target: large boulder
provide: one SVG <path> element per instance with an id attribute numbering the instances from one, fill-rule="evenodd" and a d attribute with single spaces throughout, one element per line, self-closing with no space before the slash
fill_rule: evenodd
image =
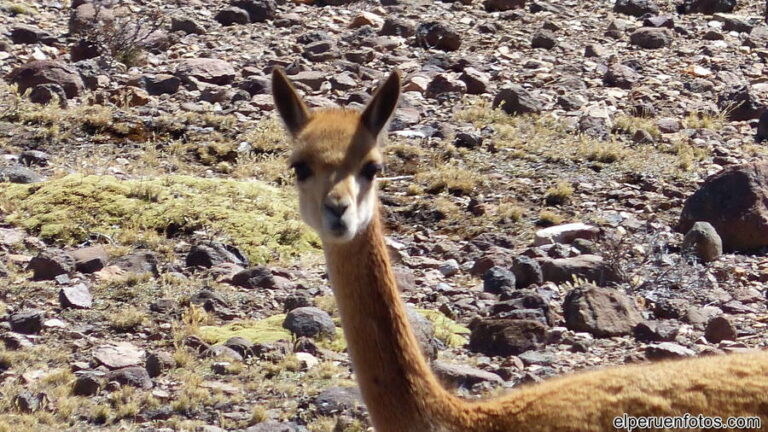
<path id="1" fill-rule="evenodd" d="M 721 237 L 723 249 L 727 251 L 749 251 L 768 246 L 768 162 L 755 162 L 728 167 L 706 179 L 699 189 L 685 201 L 678 226 L 680 232 L 688 232 L 696 222 L 702 221 L 709 222 Z"/>
<path id="2" fill-rule="evenodd" d="M 64 63 L 52 60 L 42 60 L 29 62 L 14 69 L 7 77 L 8 81 L 17 84 L 19 92 L 23 92 L 36 86 L 42 84 L 57 84 L 63 88 L 67 98 L 73 98 L 79 96 L 85 87 L 82 79 L 79 74 L 75 69 Z"/>

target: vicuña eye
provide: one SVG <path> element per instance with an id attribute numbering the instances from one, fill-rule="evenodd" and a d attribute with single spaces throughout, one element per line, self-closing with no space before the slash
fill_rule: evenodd
<path id="1" fill-rule="evenodd" d="M 382 164 L 374 162 L 367 162 L 361 170 L 360 175 L 370 180 L 372 180 L 377 175 L 382 172 L 383 168 Z"/>
<path id="2" fill-rule="evenodd" d="M 312 172 L 309 166 L 304 162 L 296 162 L 291 165 L 291 167 L 294 171 L 296 177 L 299 182 L 304 181 L 312 175 Z"/>

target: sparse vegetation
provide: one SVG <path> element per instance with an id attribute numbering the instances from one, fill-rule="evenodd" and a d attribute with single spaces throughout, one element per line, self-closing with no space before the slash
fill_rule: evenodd
<path id="1" fill-rule="evenodd" d="M 545 194 L 545 202 L 549 205 L 558 205 L 567 203 L 571 198 L 574 192 L 574 189 L 570 182 L 564 181 L 558 181 L 556 184 L 548 189 Z"/>

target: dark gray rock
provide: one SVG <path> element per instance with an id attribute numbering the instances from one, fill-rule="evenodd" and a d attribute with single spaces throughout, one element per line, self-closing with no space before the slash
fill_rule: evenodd
<path id="1" fill-rule="evenodd" d="M 328 416 L 337 415 L 346 411 L 355 410 L 356 408 L 364 406 L 360 392 L 357 387 L 330 387 L 317 395 L 312 401 L 315 406 L 319 415 Z"/>
<path id="2" fill-rule="evenodd" d="M 36 85 L 29 94 L 30 101 L 37 104 L 46 105 L 58 100 L 60 108 L 66 108 L 68 104 L 66 94 L 63 88 L 57 84 L 47 83 L 49 84 L 44 84 Z"/>
<path id="3" fill-rule="evenodd" d="M 737 0 L 685 0 L 677 6 L 678 13 L 699 13 L 711 15 L 720 12 L 732 12 L 735 8 L 737 4 Z"/>
<path id="4" fill-rule="evenodd" d="M 316 338 L 319 337 L 327 337 L 331 338 L 335 336 L 335 325 L 331 317 L 321 309 L 313 307 L 302 307 L 290 311 L 286 316 L 283 326 L 297 336 L 303 336 Z"/>
<path id="5" fill-rule="evenodd" d="M 706 179 L 699 189 L 685 201 L 678 226 L 679 232 L 688 232 L 696 222 L 705 221 L 710 223 L 721 237 L 724 251 L 751 251 L 768 246 L 768 162 L 755 162 L 739 165 L 730 166 Z"/>
<path id="6" fill-rule="evenodd" d="M 659 8 L 653 0 L 617 0 L 613 7 L 614 12 L 620 13 L 636 17 L 640 17 L 646 14 L 659 14 Z"/>
<path id="7" fill-rule="evenodd" d="M 84 89 L 84 84 L 78 72 L 72 67 L 62 62 L 51 60 L 43 60 L 39 61 L 32 61 L 16 68 L 7 77 L 9 82 L 17 84 L 19 92 L 23 93 L 27 90 L 41 84 L 56 84 L 60 86 L 64 89 L 67 98 L 73 98 L 81 95 Z"/>
<path id="8" fill-rule="evenodd" d="M 445 23 L 434 21 L 420 24 L 416 30 L 416 45 L 425 48 L 434 48 L 446 51 L 457 51 L 461 45 L 461 38 L 459 34 Z"/>
<path id="9" fill-rule="evenodd" d="M 21 184 L 29 184 L 42 182 L 46 178 L 28 168 L 21 166 L 10 166 L 6 167 L 0 167 L 0 182 L 5 182 Z"/>
<path id="10" fill-rule="evenodd" d="M 72 389 L 72 393 L 77 396 L 91 396 L 97 394 L 102 385 L 102 379 L 100 375 L 92 371 L 84 371 L 76 373 L 76 378 Z"/>
<path id="11" fill-rule="evenodd" d="M 545 29 L 541 29 L 535 32 L 531 40 L 531 48 L 541 48 L 549 50 L 557 46 L 557 35 L 553 31 Z"/>
<path id="12" fill-rule="evenodd" d="M 51 249 L 40 253 L 29 261 L 27 266 L 27 270 L 33 270 L 33 280 L 51 280 L 60 275 L 65 275 L 75 271 L 75 260 L 71 255 L 63 251 Z"/>
<path id="13" fill-rule="evenodd" d="M 210 242 L 212 243 L 196 245 L 192 247 L 186 258 L 186 265 L 190 267 L 198 266 L 207 268 L 226 263 L 230 263 L 244 266 L 248 266 L 248 260 L 236 247 L 216 242 Z"/>
<path id="14" fill-rule="evenodd" d="M 144 367 L 134 366 L 113 370 L 107 373 L 106 378 L 107 381 L 115 381 L 122 385 L 126 385 L 140 388 L 146 390 L 153 388 L 153 383 L 147 371 Z"/>
<path id="15" fill-rule="evenodd" d="M 500 108 L 508 114 L 525 114 L 529 113 L 536 114 L 540 113 L 543 108 L 543 103 L 537 99 L 525 89 L 521 86 L 516 84 L 509 84 L 501 88 L 495 97 L 492 104 L 493 108 Z"/>
<path id="16" fill-rule="evenodd" d="M 206 33 L 206 28 L 195 20 L 191 18 L 179 16 L 174 16 L 176 17 L 171 17 L 171 31 L 174 32 L 179 31 L 188 34 L 196 34 L 201 35 Z"/>
<path id="17" fill-rule="evenodd" d="M 273 0 L 232 0 L 231 5 L 245 10 L 248 14 L 251 22 L 256 23 L 264 22 L 268 20 L 272 20 L 276 18 L 277 12 L 277 3 Z"/>
<path id="18" fill-rule="evenodd" d="M 648 343 L 649 342 L 653 342 L 674 341 L 680 329 L 680 325 L 678 321 L 674 320 L 656 320 L 652 321 L 644 321 L 636 325 L 633 330 L 634 337 L 639 341 Z"/>
<path id="19" fill-rule="evenodd" d="M 765 110 L 765 106 L 760 101 L 751 88 L 747 85 L 734 85 L 727 88 L 718 95 L 717 102 L 718 107 L 727 114 L 728 119 L 735 121 L 742 121 L 758 119 Z"/>
<path id="20" fill-rule="evenodd" d="M 737 331 L 730 319 L 722 315 L 711 318 L 705 327 L 705 338 L 712 343 L 718 343 L 724 340 L 734 341 L 737 337 Z"/>
<path id="21" fill-rule="evenodd" d="M 524 8 L 527 0 L 485 0 L 483 4 L 486 10 L 490 12 L 497 11 L 505 11 Z"/>
<path id="22" fill-rule="evenodd" d="M 546 326 L 539 321 L 531 320 L 496 319 L 485 319 L 472 322 L 469 346 L 470 350 L 492 356 L 504 356 L 517 355 L 530 349 L 534 349 L 546 339 Z"/>
<path id="23" fill-rule="evenodd" d="M 263 266 L 256 266 L 236 273 L 232 278 L 232 284 L 241 287 L 251 289 L 273 289 L 277 287 L 277 282 L 270 269 Z"/>
<path id="24" fill-rule="evenodd" d="M 483 291 L 495 294 L 500 294 L 512 290 L 516 287 L 516 278 L 514 273 L 500 266 L 494 266 L 486 271 L 483 276 Z"/>
<path id="25" fill-rule="evenodd" d="M 499 375 L 479 369 L 465 365 L 461 365 L 451 364 L 440 361 L 436 361 L 432 363 L 432 369 L 440 380 L 446 385 L 451 388 L 460 388 L 471 389 L 474 385 L 482 383 L 488 383 L 494 386 L 502 385 L 503 381 Z"/>
<path id="26" fill-rule="evenodd" d="M 569 258 L 560 258 L 556 259 L 542 258 L 536 259 L 541 267 L 544 281 L 548 281 L 558 283 L 571 282 L 574 276 L 594 283 L 600 286 L 605 286 L 622 281 L 621 275 L 617 273 L 615 269 L 600 256 L 585 254 Z"/>
<path id="27" fill-rule="evenodd" d="M 174 369 L 177 365 L 176 361 L 170 353 L 162 351 L 152 353 L 147 356 L 145 367 L 149 376 L 153 378 L 158 376 L 167 371 Z"/>
<path id="28" fill-rule="evenodd" d="M 672 31 L 666 28 L 648 27 L 643 27 L 634 31 L 630 36 L 630 43 L 645 49 L 656 49 L 669 46 L 672 41 L 673 37 Z"/>
<path id="29" fill-rule="evenodd" d="M 44 311 L 35 309 L 31 309 L 29 310 L 23 310 L 10 315 L 9 320 L 11 331 L 23 334 L 33 334 L 40 333 L 43 327 Z"/>
<path id="30" fill-rule="evenodd" d="M 223 26 L 230 26 L 238 24 L 241 25 L 248 24 L 250 20 L 248 12 L 238 7 L 228 7 L 221 10 L 215 15 L 214 19 L 218 22 Z"/>

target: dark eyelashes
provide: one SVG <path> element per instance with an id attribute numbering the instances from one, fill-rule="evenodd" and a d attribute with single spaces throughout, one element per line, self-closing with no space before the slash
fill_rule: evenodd
<path id="1" fill-rule="evenodd" d="M 296 178 L 299 182 L 303 181 L 307 179 L 312 176 L 312 171 L 310 167 L 304 162 L 295 162 L 290 166 L 294 171 Z"/>
<path id="2" fill-rule="evenodd" d="M 372 180 L 379 174 L 383 171 L 383 165 L 379 163 L 375 162 L 367 162 L 360 171 L 360 175 L 369 180 Z"/>

